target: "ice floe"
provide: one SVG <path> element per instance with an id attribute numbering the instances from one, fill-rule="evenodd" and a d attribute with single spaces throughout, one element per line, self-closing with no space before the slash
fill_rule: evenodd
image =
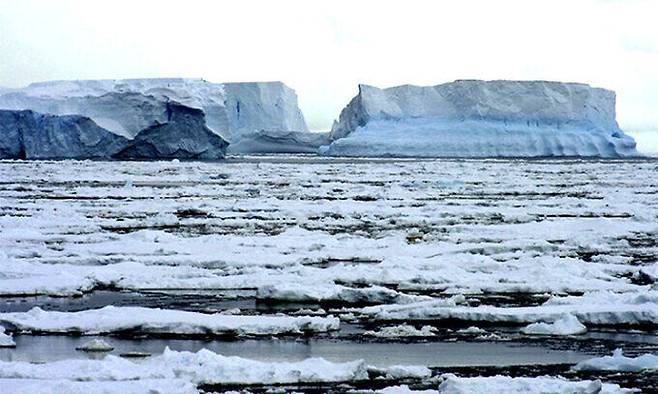
<path id="1" fill-rule="evenodd" d="M 634 295 L 622 296 L 620 302 L 592 304 L 586 303 L 587 297 L 583 300 L 579 297 L 566 297 L 570 301 L 558 302 L 550 300 L 544 305 L 524 307 L 511 307 L 481 306 L 474 307 L 458 305 L 448 300 L 426 301 L 401 305 L 382 305 L 362 308 L 362 313 L 376 320 L 385 321 L 406 321 L 453 320 L 459 320 L 469 322 L 484 322 L 508 324 L 522 324 L 548 322 L 556 322 L 568 314 L 572 315 L 584 325 L 658 325 L 658 304 L 652 301 L 652 297 Z M 564 321 L 558 325 L 563 328 L 576 326 L 571 322 Z M 532 330 L 547 329 L 547 326 L 533 326 Z M 550 329 L 558 330 L 558 326 L 554 326 Z"/>
<path id="2" fill-rule="evenodd" d="M 537 335 L 554 335 L 558 336 L 575 335 L 584 334 L 588 329 L 574 316 L 570 314 L 567 314 L 552 322 L 541 322 L 533 323 L 525 327 L 521 330 L 524 334 Z"/>
<path id="3" fill-rule="evenodd" d="M 15 347 L 16 345 L 15 341 L 11 335 L 5 333 L 5 329 L 4 326 L 0 325 L 0 348 L 7 347 Z"/>
<path id="4" fill-rule="evenodd" d="M 611 356 L 604 356 L 582 361 L 573 367 L 574 370 L 583 371 L 613 371 L 636 372 L 644 370 L 654 370 L 658 369 L 658 356 L 651 354 L 646 354 L 635 357 L 625 357 L 622 349 L 616 349 Z"/>
<path id="5" fill-rule="evenodd" d="M 393 338 L 416 337 L 430 337 L 436 335 L 436 328 L 429 326 L 424 326 L 419 329 L 413 326 L 406 324 L 401 324 L 403 325 L 383 327 L 375 331 L 365 331 L 362 335 L 384 338 Z"/>
<path id="6" fill-rule="evenodd" d="M 107 306 L 100 309 L 71 312 L 46 311 L 36 307 L 27 312 L 0 313 L 0 323 L 11 327 L 18 332 L 66 333 L 71 334 L 96 335 L 129 332 L 144 334 L 223 335 L 271 335 L 325 332 L 338 329 L 340 319 L 333 317 L 299 316 L 294 317 L 284 316 L 249 316 L 212 314 L 142 307 L 121 307 Z"/>
<path id="7" fill-rule="evenodd" d="M 548 377 L 539 377 L 533 378 L 500 376 L 465 378 L 447 374 L 438 389 L 438 393 L 445 394 L 473 394 L 477 393 L 500 394 L 534 394 L 614 394 L 631 393 L 637 391 L 621 388 L 618 384 L 603 383 L 597 380 L 570 381 L 562 378 Z"/>

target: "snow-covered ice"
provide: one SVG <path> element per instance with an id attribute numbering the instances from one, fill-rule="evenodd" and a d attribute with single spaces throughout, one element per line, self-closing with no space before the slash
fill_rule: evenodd
<path id="1" fill-rule="evenodd" d="M 427 301 L 402 305 L 385 305 L 362 308 L 362 313 L 376 320 L 388 321 L 397 321 L 460 320 L 470 322 L 489 322 L 507 324 L 520 324 L 537 323 L 526 328 L 527 333 L 553 332 L 557 335 L 568 335 L 567 332 L 579 333 L 583 329 L 572 320 L 565 320 L 564 315 L 571 315 L 583 324 L 588 325 L 658 325 L 658 304 L 652 301 L 633 303 L 620 302 L 607 304 L 598 304 L 589 305 L 578 302 L 571 304 L 531 306 L 525 307 L 512 307 L 480 306 L 474 307 L 459 305 L 451 305 L 443 301 Z M 548 321 L 555 322 L 550 325 L 543 323 Z"/>
<path id="2" fill-rule="evenodd" d="M 535 335 L 575 335 L 587 333 L 587 328 L 574 316 L 570 314 L 566 314 L 553 322 L 541 322 L 533 323 L 523 328 L 521 331 L 526 334 Z"/>
<path id="3" fill-rule="evenodd" d="M 195 335 L 270 335 L 310 333 L 331 331 L 339 329 L 339 319 L 331 317 L 299 316 L 295 317 L 281 316 L 251 316 L 212 314 L 152 308 L 107 306 L 100 309 L 71 312 L 45 311 L 37 306 L 27 312 L 0 313 L 0 324 L 8 325 L 18 332 L 69 333 L 88 335 L 108 334 L 123 332 L 133 332 L 137 334 L 172 334 Z"/>
<path id="4" fill-rule="evenodd" d="M 658 370 L 658 356 L 653 354 L 646 354 L 635 357 L 630 357 L 624 356 L 622 349 L 616 349 L 611 356 L 606 356 L 594 358 L 580 362 L 572 369 L 579 371 L 615 371 L 636 372 L 644 370 Z"/>
<path id="5" fill-rule="evenodd" d="M 332 143 L 321 151 L 325 154 L 339 156 L 479 157 L 502 157 L 581 156 L 608 157 L 638 156 L 633 138 L 621 132 L 615 118 L 615 92 L 582 84 L 541 81 L 493 81 L 459 80 L 454 82 L 424 87 L 406 85 L 382 89 L 365 85 L 359 85 L 359 92 L 341 113 L 331 132 Z"/>
<path id="6" fill-rule="evenodd" d="M 0 325 L 0 348 L 7 347 L 13 347 L 17 346 L 11 335 L 5 333 L 5 327 Z"/>
<path id="7" fill-rule="evenodd" d="M 143 380 L 152 381 L 161 380 L 165 381 L 182 380 L 198 385 L 203 384 L 257 384 L 308 383 L 333 383 L 363 381 L 368 379 L 368 370 L 375 371 L 388 379 L 415 378 L 429 377 L 431 371 L 423 366 L 394 366 L 383 368 L 369 366 L 361 360 L 339 363 L 330 362 L 321 358 L 310 358 L 297 362 L 266 362 L 236 357 L 227 357 L 204 349 L 195 353 L 165 349 L 164 354 L 137 362 L 110 355 L 100 360 L 64 360 L 40 364 L 24 362 L 0 362 L 0 379 L 21 379 L 51 381 L 67 380 L 72 381 L 119 382 Z"/>
<path id="8" fill-rule="evenodd" d="M 15 312 L 1 314 L 17 343 L 30 342 L 29 331 L 119 334 L 129 329 L 144 334 L 224 334 L 249 327 L 248 336 L 303 332 L 303 322 L 316 322 L 323 327 L 313 333 L 340 339 L 359 337 L 366 345 L 384 341 L 362 335 L 365 330 L 402 337 L 410 328 L 436 336 L 409 336 L 403 341 L 441 341 L 446 335 L 459 342 L 468 331 L 442 326 L 441 319 L 457 320 L 460 328 L 473 324 L 487 329 L 488 339 L 528 340 L 519 330 L 535 322 L 553 326 L 568 313 L 590 330 L 581 340 L 600 333 L 597 325 L 658 325 L 658 296 L 654 273 L 658 254 L 658 190 L 654 181 L 657 162 L 649 160 L 606 161 L 564 160 L 371 160 L 268 156 L 236 158 L 223 163 L 167 162 L 0 161 L 0 293 Z M 123 306 L 95 309 L 84 302 L 102 294 L 126 295 L 129 304 L 148 294 L 168 294 L 178 305 Z M 53 383 L 71 385 L 83 390 L 84 383 L 53 375 Z M 49 303 L 48 310 L 28 309 L 42 300 Z M 218 306 L 198 302 L 202 297 L 223 302 Z M 503 336 L 494 323 L 512 324 Z M 27 386 L 37 377 L 28 373 L 22 378 Z M 54 302 L 49 297 L 24 298 L 36 295 L 67 297 Z M 156 360 L 161 349 L 148 349 Z M 186 296 L 200 293 L 188 304 Z M 154 377 L 140 376 L 140 384 Z M 235 298 L 220 299 L 230 292 Z M 180 379 L 176 374 L 163 379 Z"/>
<path id="9" fill-rule="evenodd" d="M 104 340 L 102 339 L 96 338 L 87 342 L 81 346 L 75 349 L 78 350 L 88 352 L 108 352 L 114 350 L 113 346 Z"/>
<path id="10" fill-rule="evenodd" d="M 423 326 L 419 329 L 413 326 L 406 324 L 395 326 L 391 326 L 383 327 L 375 331 L 365 331 L 363 335 L 384 338 L 394 338 L 417 337 L 431 337 L 436 335 L 436 329 L 431 326 Z"/>
<path id="11" fill-rule="evenodd" d="M 618 394 L 635 392 L 634 390 L 624 389 L 617 384 L 603 383 L 597 380 L 569 381 L 565 379 L 549 377 L 525 378 L 515 378 L 502 376 L 486 377 L 464 378 L 451 375 L 447 375 L 444 382 L 438 387 L 438 393 L 445 394 L 473 394 L 477 393 L 498 394 L 530 394 L 534 393 L 549 394 Z"/>
<path id="12" fill-rule="evenodd" d="M 180 379 L 145 379 L 125 381 L 83 381 L 60 379 L 0 379 L 0 385 L 7 393 L 18 394 L 60 394 L 64 393 L 69 394 L 199 394 L 200 392 L 195 385 L 187 381 Z"/>

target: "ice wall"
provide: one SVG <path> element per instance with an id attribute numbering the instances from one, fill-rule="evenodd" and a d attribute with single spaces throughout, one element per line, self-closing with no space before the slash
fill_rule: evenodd
<path id="1" fill-rule="evenodd" d="M 40 114 L 29 110 L 20 111 L 0 110 L 0 159 L 54 159 L 77 158 L 81 159 L 96 158 L 109 158 L 120 150 L 127 143 L 126 139 L 100 127 L 88 118 L 76 115 L 67 115 L 61 116 Z"/>
<path id="2" fill-rule="evenodd" d="M 159 79 L 57 81 L 36 83 L 21 89 L 7 89 L 0 91 L 0 108 L 17 110 L 30 109 L 39 112 L 61 115 L 72 114 L 87 116 L 103 127 L 115 133 L 131 138 L 145 128 L 162 122 L 166 115 L 163 109 L 168 101 L 173 101 L 189 107 L 203 110 L 209 128 L 229 142 L 237 141 L 244 135 L 264 130 L 281 131 L 308 131 L 302 114 L 297 105 L 297 97 L 294 91 L 281 82 L 255 82 L 218 84 L 199 79 L 165 78 Z"/>
<path id="3" fill-rule="evenodd" d="M 359 93 L 341 113 L 331 132 L 332 143 L 321 151 L 327 155 L 362 156 L 496 157 L 576 156 L 615 157 L 638 156 L 634 140 L 621 131 L 615 119 L 615 93 L 601 88 L 593 88 L 585 84 L 538 81 L 493 81 L 462 80 L 429 87 L 407 85 L 384 89 L 363 85 L 359 86 Z"/>

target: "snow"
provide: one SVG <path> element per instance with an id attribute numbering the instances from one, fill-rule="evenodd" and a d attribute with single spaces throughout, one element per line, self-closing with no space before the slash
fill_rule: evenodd
<path id="1" fill-rule="evenodd" d="M 4 327 L 0 325 L 0 348 L 9 347 L 13 347 L 17 346 L 11 335 L 5 333 L 5 329 Z"/>
<path id="2" fill-rule="evenodd" d="M 456 332 L 460 334 L 479 335 L 485 334 L 488 332 L 487 331 L 476 326 L 470 326 L 467 328 L 461 329 Z"/>
<path id="3" fill-rule="evenodd" d="M 605 356 L 582 361 L 573 367 L 574 370 L 581 371 L 612 371 L 639 372 L 645 370 L 654 370 L 658 369 L 658 356 L 651 354 L 646 354 L 636 357 L 628 357 L 624 356 L 622 349 L 616 349 L 611 356 Z"/>
<path id="4" fill-rule="evenodd" d="M 96 80 L 56 81 L 35 83 L 21 89 L 16 89 L 0 94 L 0 108 L 11 109 L 31 109 L 35 111 L 59 115 L 74 114 L 87 116 L 101 126 L 114 133 L 132 138 L 140 131 L 154 124 L 165 123 L 167 119 L 165 107 L 170 100 L 187 107 L 204 110 L 208 128 L 229 142 L 238 142 L 243 136 L 266 130 L 274 132 L 308 132 L 302 113 L 298 108 L 296 93 L 282 82 L 211 83 L 201 79 L 165 78 L 160 79 Z M 242 144 L 243 151 L 248 149 L 248 144 Z M 279 144 L 275 143 L 273 149 L 278 149 Z M 305 134 L 300 133 L 302 141 Z"/>
<path id="5" fill-rule="evenodd" d="M 431 326 L 424 326 L 418 329 L 413 326 L 405 324 L 401 324 L 403 325 L 383 327 L 376 331 L 365 331 L 363 335 L 381 338 L 393 338 L 416 337 L 428 337 L 435 336 L 437 330 Z"/>
<path id="6" fill-rule="evenodd" d="M 323 332 L 339 329 L 339 319 L 332 317 L 315 317 L 301 316 L 297 317 L 279 316 L 248 316 L 213 314 L 139 307 L 121 307 L 107 306 L 100 309 L 85 310 L 78 312 L 45 311 L 37 306 L 27 312 L 0 313 L 0 323 L 13 327 L 19 332 L 70 333 L 89 335 L 108 334 L 127 331 L 143 334 L 227 335 L 272 335 Z"/>
<path id="7" fill-rule="evenodd" d="M 421 379 L 431 377 L 432 371 L 428 368 L 424 366 L 402 365 L 396 365 L 385 368 L 368 367 L 368 371 L 377 372 L 386 379 L 393 380 L 413 378 Z"/>
<path id="8" fill-rule="evenodd" d="M 147 379 L 127 381 L 75 381 L 63 379 L 0 379 L 0 385 L 7 393 L 18 394 L 60 394 L 64 393 L 69 394 L 199 394 L 200 392 L 194 384 L 181 379 Z"/>
<path id="9" fill-rule="evenodd" d="M 655 176 L 654 161 L 474 161 L 339 161 L 329 158 L 319 162 L 294 156 L 281 162 L 251 161 L 216 163 L 166 162 L 0 162 L 0 206 L 0 293 L 4 295 L 80 295 L 101 287 L 132 291 L 157 290 L 242 290 L 255 292 L 264 300 L 381 304 L 388 309 L 369 309 L 363 317 L 380 319 L 378 314 L 438 318 L 445 315 L 482 321 L 490 319 L 524 324 L 553 321 L 570 312 L 585 325 L 645 322 L 654 325 L 656 290 L 630 279 L 652 268 L 658 249 L 652 242 L 658 233 L 658 196 L 648 180 Z M 471 294 L 493 294 L 555 296 L 542 305 L 524 309 L 486 306 L 474 307 L 465 301 Z"/>
<path id="10" fill-rule="evenodd" d="M 546 333 L 552 332 L 558 335 L 571 335 L 567 332 L 579 333 L 583 329 L 572 320 L 564 320 L 566 315 L 571 315 L 585 325 L 658 325 L 658 304 L 651 302 L 637 303 L 585 304 L 577 300 L 571 304 L 530 306 L 531 307 L 497 307 L 488 305 L 475 307 L 456 305 L 452 306 L 444 301 L 428 301 L 399 305 L 385 305 L 362 308 L 362 314 L 379 321 L 398 321 L 459 320 L 469 322 L 490 322 L 506 324 L 518 324 L 539 323 L 526 328 L 527 333 L 537 334 L 541 332 Z M 547 321 L 556 322 L 552 324 L 541 323 Z"/>
<path id="11" fill-rule="evenodd" d="M 114 350 L 113 346 L 108 343 L 102 339 L 97 339 L 97 338 L 90 341 L 75 349 L 78 350 L 88 352 L 103 352 L 110 351 Z"/>
<path id="12" fill-rule="evenodd" d="M 43 294 L 84 297 L 49 304 L 72 309 L 84 304 L 88 292 L 111 289 L 129 293 L 152 290 L 168 294 L 232 294 L 259 299 L 311 303 L 282 307 L 289 315 L 271 316 L 233 300 L 217 309 L 241 308 L 233 314 L 211 314 L 130 307 L 114 307 L 77 312 L 33 311 L 1 314 L 1 321 L 15 336 L 20 330 L 111 335 L 125 329 L 141 334 L 254 335 L 298 334 L 307 323 L 321 333 L 337 328 L 339 321 L 326 313 L 355 318 L 377 333 L 401 336 L 414 330 L 429 333 L 436 320 L 448 317 L 468 321 L 516 324 L 519 328 L 532 323 L 553 323 L 569 314 L 585 325 L 656 324 L 658 292 L 649 275 L 658 255 L 658 194 L 652 181 L 656 171 L 655 161 L 509 160 L 361 160 L 288 156 L 279 159 L 246 157 L 221 163 L 165 162 L 0 161 L 0 293 L 7 296 Z M 201 356 L 170 356 L 189 366 L 184 372 L 168 374 L 170 367 L 151 368 L 159 350 L 152 350 L 153 357 L 125 365 L 109 357 L 107 364 L 60 364 L 61 371 L 80 371 L 80 375 L 37 375 L 33 372 L 53 367 L 25 364 L 32 372 L 15 377 L 11 384 L 26 384 L 44 378 L 82 392 L 86 383 L 75 380 L 83 375 L 105 387 L 152 382 L 195 382 L 226 364 L 245 367 L 243 372 L 231 370 L 232 374 L 258 380 L 261 368 L 277 377 L 312 376 L 298 364 L 252 364 L 207 357 L 216 361 L 200 361 Z M 489 296 L 512 300 L 531 300 L 531 306 L 493 305 Z M 319 377 L 335 368 L 317 363 Z M 351 379 L 356 365 L 335 376 Z M 346 336 L 356 326 L 344 323 Z M 31 301 L 11 305 L 27 309 Z"/>
<path id="13" fill-rule="evenodd" d="M 620 388 L 618 384 L 603 383 L 598 380 L 569 381 L 563 378 L 543 377 L 531 378 L 519 377 L 515 378 L 503 376 L 483 377 L 464 378 L 453 375 L 444 375 L 445 379 L 438 388 L 438 393 L 445 394 L 473 394 L 477 393 L 500 394 L 530 394 L 534 393 L 549 394 L 615 394 L 630 393 L 636 391 Z"/>
<path id="14" fill-rule="evenodd" d="M 258 289 L 257 298 L 266 300 L 289 301 L 301 301 L 305 302 L 314 301 L 341 301 L 347 303 L 408 303 L 416 301 L 432 299 L 429 297 L 408 295 L 380 286 L 372 286 L 365 288 L 351 288 L 339 285 L 331 284 L 320 284 L 311 287 L 305 284 L 297 283 L 285 283 L 274 286 L 263 286 Z"/>
<path id="15" fill-rule="evenodd" d="M 338 156 L 478 157 L 594 156 L 599 157 L 616 157 L 639 156 L 633 139 L 620 130 L 615 119 L 615 92 L 582 84 L 539 81 L 490 81 L 460 80 L 454 82 L 426 87 L 406 85 L 384 89 L 363 85 L 359 86 L 359 93 L 342 112 L 331 133 L 332 143 L 320 151 L 324 154 Z"/>
<path id="16" fill-rule="evenodd" d="M 40 364 L 33 364 L 25 362 L 0 362 L 0 378 L 7 379 L 79 380 L 94 381 L 126 381 L 150 379 L 161 379 L 166 380 L 181 379 L 196 384 L 264 384 L 338 382 L 355 381 L 367 379 L 368 366 L 362 361 L 339 363 L 333 363 L 320 358 L 311 358 L 297 362 L 264 362 L 236 357 L 226 357 L 204 349 L 195 353 L 165 349 L 164 354 L 137 362 L 110 355 L 100 360 L 64 360 Z M 412 376 L 425 375 L 427 371 L 419 367 L 396 367 L 389 371 L 397 376 Z"/>
<path id="17" fill-rule="evenodd" d="M 410 389 L 407 385 L 401 385 L 399 386 L 391 386 L 377 391 L 377 393 L 386 394 L 435 394 L 439 391 L 430 389 L 424 390 L 414 390 Z"/>
<path id="18" fill-rule="evenodd" d="M 549 323 L 543 322 L 533 323 L 525 327 L 521 330 L 524 334 L 535 335 L 554 335 L 558 336 L 577 335 L 586 333 L 587 329 L 576 317 L 570 314 L 566 314 L 557 320 Z"/>

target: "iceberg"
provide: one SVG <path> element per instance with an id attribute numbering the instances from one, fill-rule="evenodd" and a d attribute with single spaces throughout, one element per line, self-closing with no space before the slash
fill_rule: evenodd
<path id="1" fill-rule="evenodd" d="M 0 158 L 17 159 L 57 159 L 76 158 L 80 159 L 99 158 L 109 158 L 125 146 L 127 139 L 104 129 L 87 117 L 76 115 L 59 116 L 42 114 L 28 110 L 19 111 L 5 110 L 0 110 Z"/>
<path id="2" fill-rule="evenodd" d="M 359 92 L 342 111 L 330 134 L 331 144 L 321 148 L 321 153 L 332 156 L 472 157 L 552 157 L 567 156 L 612 158 L 639 156 L 633 138 L 623 133 L 615 120 L 615 93 L 601 88 L 593 88 L 586 84 L 539 81 L 503 81 L 458 80 L 454 82 L 425 87 L 406 85 L 383 89 L 365 85 L 359 85 Z"/>
<path id="3" fill-rule="evenodd" d="M 29 109 L 38 112 L 57 115 L 79 115 L 88 117 L 101 127 L 132 140 L 142 131 L 169 121 L 168 105 L 172 102 L 188 108 L 202 111 L 208 130 L 239 148 L 238 152 L 316 151 L 317 147 L 327 142 L 309 131 L 298 105 L 297 96 L 293 89 L 280 82 L 213 83 L 201 79 L 161 78 L 156 79 L 100 80 L 56 81 L 35 83 L 19 89 L 0 89 L 0 108 L 15 110 Z"/>
<path id="4" fill-rule="evenodd" d="M 177 103 L 169 102 L 167 106 L 167 123 L 158 124 L 140 131 L 128 145 L 121 151 L 114 155 L 115 158 L 126 159 L 150 159 L 163 158 L 198 159 L 212 160 L 224 158 L 228 143 L 221 137 L 210 130 L 206 125 L 204 113 L 200 110 L 183 106 Z"/>

